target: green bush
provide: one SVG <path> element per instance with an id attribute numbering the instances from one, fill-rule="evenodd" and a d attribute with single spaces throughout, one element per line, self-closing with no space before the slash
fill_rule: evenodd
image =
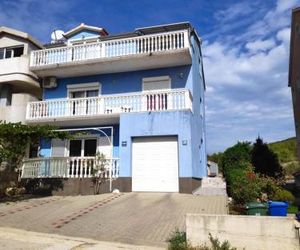
<path id="1" fill-rule="evenodd" d="M 234 250 L 238 249 L 234 247 L 231 247 L 230 243 L 228 241 L 220 242 L 218 238 L 216 237 L 214 238 L 210 233 L 209 235 L 209 239 L 211 243 L 212 247 L 211 246 L 211 250 Z M 205 250 L 207 249 L 202 249 Z"/>
<path id="2" fill-rule="evenodd" d="M 228 184 L 228 187 L 229 195 L 234 199 L 235 203 L 240 204 L 244 204 L 247 202 L 255 201 L 259 198 L 261 197 L 261 181 L 259 177 L 253 171 L 250 167 L 249 168 L 245 170 L 241 169 L 236 169 L 230 172 L 228 179 L 230 180 Z"/>
<path id="3" fill-rule="evenodd" d="M 292 176 L 295 172 L 300 171 L 300 165 L 298 161 L 292 161 L 294 162 L 290 162 L 282 164 L 284 169 L 285 175 L 288 176 Z"/>
<path id="4" fill-rule="evenodd" d="M 282 188 L 278 188 L 273 195 L 269 197 L 271 200 L 278 201 L 286 201 L 291 203 L 294 202 L 295 199 L 291 192 L 288 191 Z"/>
<path id="5" fill-rule="evenodd" d="M 175 229 L 175 231 L 171 233 L 170 237 L 167 239 L 168 245 L 168 249 L 171 250 L 183 250 L 188 249 L 188 246 L 186 238 L 186 233 L 177 229 Z"/>
<path id="6" fill-rule="evenodd" d="M 230 243 L 228 241 L 220 242 L 218 238 L 216 237 L 214 238 L 209 232 L 209 241 L 210 239 L 211 246 L 206 246 L 208 245 L 203 244 L 200 246 L 193 247 L 187 240 L 186 237 L 186 233 L 183 231 L 179 231 L 177 228 L 175 231 L 171 233 L 170 237 L 167 239 L 168 245 L 168 249 L 171 250 L 236 250 L 236 248 L 235 247 L 231 247 Z"/>
<path id="7" fill-rule="evenodd" d="M 248 142 L 238 142 L 237 144 L 232 147 L 228 148 L 223 154 L 220 160 L 220 170 L 221 168 L 225 177 L 234 169 L 238 168 L 238 169 L 242 168 L 243 169 L 247 168 L 248 164 L 251 160 L 251 152 L 252 148 L 250 143 Z"/>

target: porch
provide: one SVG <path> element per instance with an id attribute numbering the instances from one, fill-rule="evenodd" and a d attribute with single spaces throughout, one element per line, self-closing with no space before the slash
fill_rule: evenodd
<path id="1" fill-rule="evenodd" d="M 109 179 L 114 179 L 118 178 L 119 174 L 119 158 L 106 159 L 104 165 L 106 166 L 102 169 L 99 168 L 101 164 L 97 158 L 98 157 L 44 157 L 40 158 L 24 159 L 22 167 L 21 178 L 75 178 L 90 178 L 100 174 L 102 178 Z"/>

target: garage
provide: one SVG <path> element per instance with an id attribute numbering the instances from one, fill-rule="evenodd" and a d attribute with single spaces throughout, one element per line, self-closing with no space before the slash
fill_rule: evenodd
<path id="1" fill-rule="evenodd" d="M 176 135 L 170 137 L 148 137 L 134 138 L 132 142 L 132 191 L 143 192 L 179 192 L 178 173 L 178 144 Z"/>

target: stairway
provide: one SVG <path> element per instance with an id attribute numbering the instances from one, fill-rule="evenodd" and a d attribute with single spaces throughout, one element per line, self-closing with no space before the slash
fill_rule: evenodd
<path id="1" fill-rule="evenodd" d="M 194 190 L 193 194 L 195 195 L 208 196 L 218 195 L 227 196 L 226 187 L 226 183 L 223 179 L 222 177 L 204 177 L 201 182 L 201 186 L 195 190 Z"/>

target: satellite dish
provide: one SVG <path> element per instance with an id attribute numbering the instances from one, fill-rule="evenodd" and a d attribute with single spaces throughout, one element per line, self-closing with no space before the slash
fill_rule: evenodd
<path id="1" fill-rule="evenodd" d="M 64 35 L 64 31 L 60 30 L 55 30 L 51 33 L 51 37 L 52 41 L 56 41 L 54 42 L 59 41 L 64 39 L 63 33 Z"/>

